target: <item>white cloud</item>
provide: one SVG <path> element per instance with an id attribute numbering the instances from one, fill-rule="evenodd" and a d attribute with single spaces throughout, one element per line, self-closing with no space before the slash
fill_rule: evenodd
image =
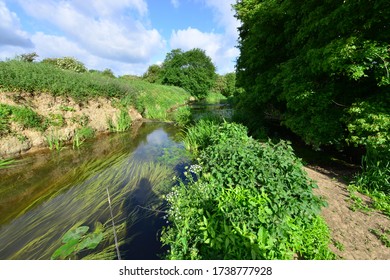
<path id="1" fill-rule="evenodd" d="M 234 17 L 235 12 L 232 7 L 232 4 L 235 4 L 236 0 L 202 0 L 205 4 L 205 5 L 211 8 L 214 12 L 215 20 L 219 26 L 223 27 L 227 36 L 231 39 L 237 40 L 238 36 L 238 32 L 237 29 L 240 24 L 238 20 Z"/>
<path id="2" fill-rule="evenodd" d="M 19 19 L 15 13 L 9 11 L 6 5 L 3 1 L 0 1 L 0 46 L 5 45 L 17 46 L 24 47 L 33 47 L 32 43 L 28 36 L 28 34 L 21 29 Z"/>
<path id="3" fill-rule="evenodd" d="M 184 52 L 194 48 L 199 48 L 205 50 L 206 54 L 211 57 L 213 62 L 217 67 L 217 71 L 220 73 L 224 73 L 234 71 L 234 67 L 235 59 L 238 54 L 238 50 L 235 48 L 228 45 L 225 36 L 222 34 L 212 33 L 208 33 L 202 32 L 197 29 L 190 27 L 184 30 L 173 31 L 171 37 L 170 41 L 170 45 L 172 49 L 181 48 Z"/>
<path id="4" fill-rule="evenodd" d="M 171 4 L 172 4 L 174 8 L 178 8 L 180 5 L 180 4 L 179 0 L 171 0 Z"/>
<path id="5" fill-rule="evenodd" d="M 109 2 L 101 0 L 97 1 L 59 1 L 49 0 L 35 1 L 28 0 L 19 2 L 28 14 L 40 20 L 45 20 L 56 27 L 68 38 L 76 42 L 79 46 L 92 54 L 104 58 L 124 62 L 135 63 L 148 61 L 150 57 L 165 47 L 165 42 L 157 30 L 153 29 L 148 29 L 133 15 L 127 15 L 126 10 L 128 8 L 136 11 L 141 18 L 147 11 L 147 6 L 145 1 L 141 0 L 114 0 Z M 86 4 L 91 5 L 92 9 L 87 9 Z"/>

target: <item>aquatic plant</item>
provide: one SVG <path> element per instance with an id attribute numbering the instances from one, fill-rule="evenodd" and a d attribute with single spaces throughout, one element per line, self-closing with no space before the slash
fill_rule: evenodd
<path id="1" fill-rule="evenodd" d="M 7 257 L 13 259 L 50 259 L 54 252 L 63 245 L 61 240 L 68 229 L 83 226 L 93 226 L 95 222 L 100 222 L 104 228 L 102 240 L 95 249 L 84 249 L 72 257 L 91 259 L 111 259 L 116 258 L 116 247 L 114 237 L 114 230 L 111 225 L 113 219 L 115 223 L 115 229 L 118 239 L 118 247 L 130 241 L 137 232 L 128 232 L 132 224 L 149 215 L 154 215 L 156 210 L 161 209 L 162 203 L 160 197 L 168 191 L 169 182 L 173 176 L 173 170 L 159 163 L 134 161 L 133 157 L 129 157 L 126 153 L 112 155 L 103 161 L 91 160 L 65 174 L 56 184 L 61 187 L 56 192 L 51 194 L 52 199 L 44 204 L 40 204 L 41 198 L 20 213 L 20 219 L 16 219 L 5 231 L 0 229 L 0 238 L 5 245 L 1 250 L 6 252 L 12 248 L 13 253 Z M 142 184 L 141 180 L 146 180 L 152 188 L 143 194 L 143 206 L 151 211 L 139 211 L 138 206 L 129 207 L 128 204 L 137 193 Z M 109 188 L 113 216 L 111 217 L 107 200 L 106 188 Z M 11 236 L 6 232 L 12 232 L 16 233 Z"/>

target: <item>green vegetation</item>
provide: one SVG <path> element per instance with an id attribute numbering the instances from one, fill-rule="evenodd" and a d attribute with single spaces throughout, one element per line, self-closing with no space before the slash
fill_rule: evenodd
<path id="1" fill-rule="evenodd" d="M 53 58 L 55 59 L 48 58 L 43 60 L 42 63 L 45 63 L 53 65 L 61 69 L 65 70 L 69 70 L 74 72 L 81 73 L 86 72 L 87 70 L 83 63 L 72 57 L 64 57 L 62 58 Z"/>
<path id="2" fill-rule="evenodd" d="M 110 131 L 113 132 L 124 132 L 128 130 L 131 126 L 131 121 L 132 121 L 127 111 L 123 110 L 121 110 L 117 117 L 115 124 L 113 121 L 114 120 L 108 119 L 108 126 Z"/>
<path id="3" fill-rule="evenodd" d="M 97 222 L 94 232 L 88 234 L 89 226 L 80 226 L 65 233 L 62 239 L 63 245 L 56 250 L 51 257 L 51 259 L 76 259 L 79 252 L 86 249 L 92 250 L 96 248 L 103 239 L 103 225 Z"/>
<path id="4" fill-rule="evenodd" d="M 46 137 L 46 141 L 50 150 L 54 150 L 61 151 L 64 147 L 64 140 L 59 136 L 58 131 L 54 131 L 52 130 Z"/>
<path id="5" fill-rule="evenodd" d="M 187 172 L 187 183 L 180 182 L 167 197 L 169 204 L 168 218 L 171 223 L 165 230 L 162 237 L 163 244 L 171 246 L 167 258 L 172 259 L 291 259 L 295 257 L 303 259 L 330 259 L 334 258 L 328 247 L 330 240 L 328 228 L 318 213 L 324 202 L 313 194 L 312 189 L 316 187 L 307 177 L 302 168 L 302 163 L 294 155 L 291 147 L 285 142 L 274 144 L 270 142 L 260 143 L 247 136 L 247 131 L 243 126 L 225 122 L 221 124 L 208 120 L 200 120 L 196 126 L 189 128 L 186 142 L 197 157 L 197 164 L 191 166 Z"/>
<path id="6" fill-rule="evenodd" d="M 233 71 L 232 73 L 228 73 L 224 75 L 217 75 L 217 77 L 213 86 L 212 91 L 219 93 L 226 97 L 229 97 L 234 95 L 236 91 L 236 75 Z"/>
<path id="7" fill-rule="evenodd" d="M 388 248 L 390 248 L 390 229 L 386 230 L 380 229 L 382 230 L 375 229 L 371 229 L 371 232 L 376 236 L 377 236 L 380 241 Z"/>
<path id="8" fill-rule="evenodd" d="M 161 79 L 161 83 L 167 85 L 172 85 L 180 87 L 184 89 L 197 99 L 204 99 L 207 95 L 214 83 L 216 69 L 210 58 L 206 55 L 204 50 L 199 49 L 195 49 L 185 52 L 179 49 L 175 49 L 168 53 L 160 70 Z"/>
<path id="9" fill-rule="evenodd" d="M 315 147 L 330 145 L 341 150 L 347 147 L 355 147 L 366 152 L 364 156 L 362 170 L 353 183 L 358 190 L 368 194 L 373 198 L 378 208 L 388 213 L 389 206 L 390 174 L 388 163 L 390 159 L 390 99 L 389 90 L 390 80 L 389 71 L 390 51 L 389 34 L 387 24 L 390 14 L 390 10 L 386 9 L 388 1 L 380 0 L 369 6 L 363 1 L 307 1 L 299 6 L 292 0 L 277 2 L 270 0 L 241 0 L 235 5 L 236 17 L 241 21 L 239 47 L 241 52 L 237 64 L 237 84 L 244 90 L 235 93 L 237 118 L 249 127 L 251 133 L 255 134 L 267 117 L 278 121 L 297 135 L 307 143 Z"/>
<path id="10" fill-rule="evenodd" d="M 192 114 L 192 113 L 189 107 L 187 106 L 181 106 L 174 111 L 174 115 L 173 118 L 175 122 L 178 126 L 184 127 L 188 125 L 193 121 Z"/>
<path id="11" fill-rule="evenodd" d="M 73 149 L 79 148 L 84 142 L 87 139 L 91 138 L 95 135 L 95 131 L 90 127 L 86 126 L 87 127 L 82 127 L 78 129 L 76 129 L 75 134 L 73 138 Z"/>
<path id="12" fill-rule="evenodd" d="M 0 159 L 0 170 L 3 169 L 9 168 L 13 166 L 14 164 L 18 162 L 17 160 L 13 159 Z"/>
<path id="13" fill-rule="evenodd" d="M 43 117 L 39 115 L 34 111 L 30 108 L 23 106 L 13 106 L 0 103 L 0 135 L 9 133 L 9 129 L 10 121 L 14 121 L 19 124 L 24 128 L 44 129 Z"/>

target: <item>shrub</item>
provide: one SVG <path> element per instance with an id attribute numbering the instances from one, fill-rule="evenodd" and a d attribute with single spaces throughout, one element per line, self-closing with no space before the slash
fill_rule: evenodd
<path id="1" fill-rule="evenodd" d="M 203 129 L 199 130 L 198 125 L 188 131 L 197 131 L 201 140 L 197 142 L 198 158 L 198 165 L 187 172 L 187 183 L 180 182 L 167 199 L 170 205 L 168 215 L 171 225 L 165 229 L 162 239 L 163 243 L 170 246 L 169 259 L 291 259 L 295 257 L 306 259 L 331 259 L 335 256 L 328 249 L 330 238 L 327 226 L 318 215 L 320 208 L 325 203 L 313 194 L 311 190 L 317 186 L 309 180 L 302 168 L 302 163 L 294 155 L 291 147 L 285 141 L 274 145 L 270 142 L 260 143 L 247 136 L 245 127 L 235 124 L 226 123 L 207 126 L 199 122 Z"/>

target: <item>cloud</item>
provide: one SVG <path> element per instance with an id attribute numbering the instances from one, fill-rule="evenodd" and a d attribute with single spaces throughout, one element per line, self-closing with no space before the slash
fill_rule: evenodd
<path id="1" fill-rule="evenodd" d="M 165 41 L 156 29 L 147 29 L 142 23 L 141 19 L 147 12 L 147 6 L 145 1 L 141 0 L 113 0 L 109 2 L 101 0 L 79 1 L 74 0 L 66 1 L 43 0 L 39 1 L 24 0 L 26 1 L 18 1 L 26 12 L 37 19 L 46 21 L 60 30 L 65 36 L 78 44 L 80 48 L 84 49 L 94 55 L 107 59 L 131 63 L 139 63 L 147 61 L 155 54 L 165 47 Z M 130 11 L 136 11 L 136 15 L 131 14 Z"/>
<path id="2" fill-rule="evenodd" d="M 4 2 L 0 1 L 0 46 L 5 45 L 24 47 L 29 48 L 33 47 L 32 43 L 28 36 L 28 34 L 21 29 L 19 19 L 15 13 L 9 11 L 7 7 Z"/>
<path id="3" fill-rule="evenodd" d="M 227 44 L 227 40 L 223 34 L 211 33 L 202 32 L 197 29 L 190 27 L 184 30 L 173 31 L 171 36 L 170 43 L 171 48 L 174 49 L 179 48 L 185 51 L 195 48 L 199 48 L 205 50 L 206 54 L 212 58 L 213 63 L 217 66 L 217 72 L 222 73 L 230 72 L 234 70 L 234 66 L 235 60 L 238 54 L 238 50 L 234 46 L 230 46 Z"/>
<path id="4" fill-rule="evenodd" d="M 214 14 L 214 18 L 217 23 L 220 27 L 224 28 L 226 36 L 229 36 L 230 39 L 238 39 L 238 33 L 237 29 L 240 24 L 238 20 L 234 17 L 234 12 L 232 6 L 237 1 L 233 0 L 201 0 L 205 5 L 213 10 Z"/>
<path id="5" fill-rule="evenodd" d="M 171 0 L 171 4 L 172 4 L 174 8 L 178 8 L 180 5 L 180 4 L 179 0 Z"/>

